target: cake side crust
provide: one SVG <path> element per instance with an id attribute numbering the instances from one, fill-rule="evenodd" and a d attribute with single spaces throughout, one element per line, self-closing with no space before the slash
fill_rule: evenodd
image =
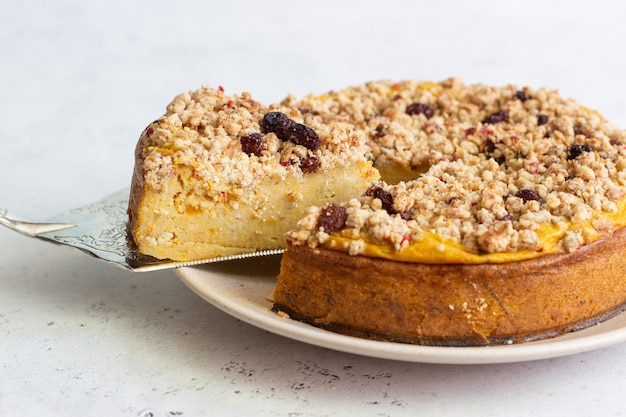
<path id="1" fill-rule="evenodd" d="M 480 345 L 541 339 L 590 325 L 621 311 L 626 300 L 626 281 L 624 277 L 622 254 L 626 248 L 626 229 L 622 228 L 611 237 L 590 244 L 572 253 L 549 255 L 521 262 L 501 264 L 458 265 L 402 263 L 360 256 L 350 256 L 341 252 L 289 244 L 283 258 L 274 297 L 275 309 L 291 314 L 294 318 L 336 331 L 379 339 L 434 345 Z"/>

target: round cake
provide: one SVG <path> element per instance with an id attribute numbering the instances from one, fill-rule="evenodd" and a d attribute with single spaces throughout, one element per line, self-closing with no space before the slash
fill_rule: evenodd
<path id="1" fill-rule="evenodd" d="M 345 112 L 350 119 L 367 121 L 360 125 L 372 139 L 370 152 L 376 166 L 400 166 L 405 168 L 389 170 L 403 175 L 385 175 L 360 196 L 347 201 L 311 207 L 296 229 L 290 231 L 274 296 L 275 310 L 320 327 L 360 336 L 419 344 L 469 346 L 535 340 L 592 325 L 623 310 L 626 299 L 626 276 L 623 258 L 626 218 L 624 191 L 626 160 L 626 133 L 606 121 L 600 114 L 558 94 L 556 90 L 468 85 L 454 78 L 440 83 L 377 83 L 369 90 L 377 106 L 366 113 Z"/>
<path id="2" fill-rule="evenodd" d="M 411 343 L 467 346 L 535 340 L 588 326 L 620 312 L 626 301 L 626 275 L 622 258 L 626 236 L 626 132 L 605 120 L 599 113 L 546 88 L 466 84 L 453 77 L 442 82 L 380 81 L 298 99 L 291 96 L 269 107 L 254 100 L 250 94 L 232 95 L 208 86 L 176 97 L 167 107 L 165 114 L 145 128 L 137 145 L 129 208 L 129 231 L 140 252 L 159 258 L 187 261 L 286 247 L 274 296 L 275 311 L 324 328 L 360 336 Z"/>

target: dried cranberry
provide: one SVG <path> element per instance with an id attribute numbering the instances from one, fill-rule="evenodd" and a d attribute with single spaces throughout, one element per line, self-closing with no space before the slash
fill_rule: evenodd
<path id="1" fill-rule="evenodd" d="M 248 135 L 240 137 L 240 141 L 242 149 L 247 155 L 253 155 L 260 156 L 261 152 L 262 138 L 262 134 L 258 133 L 253 133 Z"/>
<path id="2" fill-rule="evenodd" d="M 523 201 L 525 203 L 529 201 L 537 201 L 541 204 L 545 203 L 543 201 L 538 194 L 537 191 L 528 189 L 523 189 L 518 191 L 515 195 L 515 197 L 521 198 Z"/>
<path id="3" fill-rule="evenodd" d="M 382 204 L 382 208 L 390 214 L 394 214 L 397 212 L 393 208 L 393 196 L 387 191 L 381 188 L 376 188 L 373 192 L 374 198 L 378 198 Z"/>
<path id="4" fill-rule="evenodd" d="M 577 126 L 579 125 L 575 126 L 574 125 L 573 130 L 575 135 L 585 135 L 585 133 L 581 126 Z"/>
<path id="5" fill-rule="evenodd" d="M 262 132 L 267 133 L 276 133 L 279 138 L 281 133 L 290 125 L 294 123 L 293 120 L 289 119 L 284 113 L 280 112 L 269 112 L 264 115 L 261 124 L 261 128 Z"/>
<path id="6" fill-rule="evenodd" d="M 291 141 L 295 144 L 305 146 L 307 149 L 316 150 L 321 146 L 321 141 L 313 129 L 289 119 L 283 112 L 269 112 L 263 116 L 261 124 L 261 130 L 265 133 L 275 133 L 278 138 L 283 141 Z"/>
<path id="7" fill-rule="evenodd" d="M 401 213 L 400 212 L 400 217 L 404 220 L 409 221 L 407 220 L 412 220 L 412 216 L 410 212 L 406 211 Z"/>
<path id="8" fill-rule="evenodd" d="M 424 103 L 416 103 L 409 104 L 406 108 L 406 114 L 411 115 L 415 115 L 422 114 L 428 119 L 434 116 L 435 112 L 433 108 L 429 105 Z"/>
<path id="9" fill-rule="evenodd" d="M 497 148 L 497 144 L 502 142 L 500 141 L 496 143 L 493 140 L 489 139 L 486 140 L 484 147 L 486 155 L 491 155 L 491 156 L 498 164 L 502 165 L 506 160 L 504 155 L 501 155 L 497 157 L 493 156 L 493 154 L 496 150 Z"/>
<path id="10" fill-rule="evenodd" d="M 322 229 L 325 233 L 330 234 L 342 230 L 345 226 L 347 217 L 347 213 L 345 208 L 336 204 L 332 203 L 322 208 L 318 219 L 317 228 Z"/>
<path id="11" fill-rule="evenodd" d="M 567 159 L 567 160 L 571 160 L 576 158 L 584 152 L 591 152 L 591 148 L 587 145 L 571 145 L 568 149 L 567 154 L 568 152 Z"/>
<path id="12" fill-rule="evenodd" d="M 154 132 L 154 128 L 151 126 L 156 125 L 158 125 L 159 121 L 158 119 L 156 120 L 155 120 L 145 128 L 145 130 L 146 136 L 150 137 Z"/>
<path id="13" fill-rule="evenodd" d="M 289 140 L 297 145 L 301 145 L 313 151 L 318 149 L 321 145 L 321 141 L 314 130 L 302 124 L 296 123 L 295 122 L 288 126 L 283 133 L 284 137 L 278 136 L 282 140 Z"/>
<path id="14" fill-rule="evenodd" d="M 515 99 L 519 100 L 523 102 L 527 100 L 529 98 L 523 90 L 517 90 L 513 95 L 513 99 Z"/>
<path id="15" fill-rule="evenodd" d="M 303 158 L 300 159 L 299 166 L 303 173 L 308 173 L 316 171 L 320 166 L 321 164 L 320 160 L 316 157 L 316 156 L 313 155 Z"/>
<path id="16" fill-rule="evenodd" d="M 379 139 L 377 138 L 381 138 L 385 136 L 384 128 L 382 125 L 378 125 L 375 129 L 373 133 L 373 137 Z"/>
<path id="17" fill-rule="evenodd" d="M 499 110 L 484 118 L 482 121 L 483 124 L 495 124 L 501 122 L 506 122 L 508 119 L 508 111 L 504 110 Z"/>
<path id="18" fill-rule="evenodd" d="M 542 114 L 538 114 L 537 117 L 537 125 L 539 126 L 547 124 L 549 119 L 547 115 Z"/>

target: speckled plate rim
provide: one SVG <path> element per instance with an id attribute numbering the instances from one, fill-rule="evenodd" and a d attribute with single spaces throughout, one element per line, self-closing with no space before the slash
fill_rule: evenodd
<path id="1" fill-rule="evenodd" d="M 231 262 L 215 265 L 179 268 L 174 271 L 188 287 L 213 306 L 242 321 L 269 332 L 306 343 L 334 350 L 365 356 L 410 362 L 448 364 L 485 364 L 508 363 L 553 358 L 597 349 L 626 341 L 626 313 L 622 313 L 606 321 L 588 328 L 550 339 L 511 345 L 476 347 L 443 347 L 414 345 L 370 340 L 334 333 L 278 315 L 272 311 L 271 295 L 274 289 L 280 256 L 265 259 Z"/>

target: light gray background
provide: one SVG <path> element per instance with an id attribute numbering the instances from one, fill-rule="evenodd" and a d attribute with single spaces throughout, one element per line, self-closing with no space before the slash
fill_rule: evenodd
<path id="1" fill-rule="evenodd" d="M 208 83 L 234 93 L 246 90 L 268 104 L 289 94 L 319 93 L 375 79 L 439 80 L 456 75 L 468 82 L 548 86 L 597 110 L 626 128 L 626 24 L 626 3 L 617 1 L 362 1 L 254 2 L 250 1 L 6 0 L 0 9 L 0 206 L 32 218 L 44 218 L 95 200 L 129 185 L 135 142 L 144 126 L 161 114 L 172 96 Z M 23 237 L 3 228 L 0 232 L 0 415 L 15 416 L 283 416 L 519 415 L 618 416 L 626 413 L 622 384 L 626 377 L 626 344 L 552 360 L 489 366 L 440 366 L 373 359 L 317 348 L 273 335 L 240 322 L 211 307 L 183 285 L 171 271 L 136 276 L 97 262 L 77 252 Z"/>

